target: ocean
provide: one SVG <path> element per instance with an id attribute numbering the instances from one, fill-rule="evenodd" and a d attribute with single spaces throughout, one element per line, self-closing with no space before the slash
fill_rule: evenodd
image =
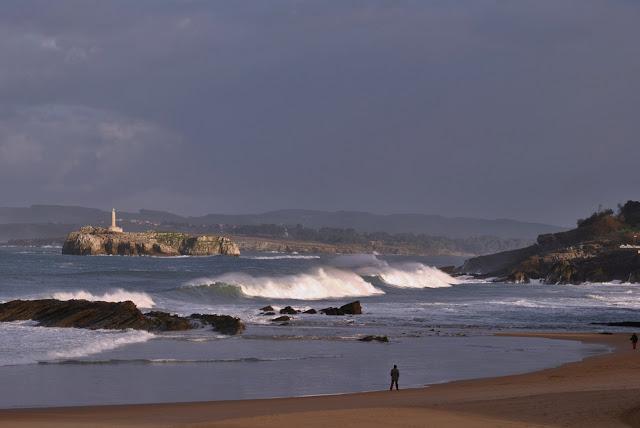
<path id="1" fill-rule="evenodd" d="M 617 331 L 591 323 L 635 319 L 640 303 L 640 291 L 635 284 L 588 284 L 580 285 L 506 284 L 451 277 L 433 266 L 462 263 L 463 259 L 451 257 L 406 257 L 367 255 L 303 255 L 266 253 L 229 257 L 176 257 L 172 258 L 62 255 L 60 248 L 0 247 L 0 300 L 50 298 L 118 301 L 133 300 L 140 308 L 174 312 L 179 314 L 214 313 L 238 316 L 248 325 L 244 335 L 228 337 L 207 330 L 161 333 L 53 328 L 38 327 L 33 321 L 0 324 L 0 408 L 242 399 L 343 393 L 386 389 L 391 365 L 400 366 L 400 387 L 417 387 L 454 380 L 520 373 L 555 366 L 606 351 L 602 347 L 569 341 L 495 336 L 497 332 L 522 330 L 563 331 Z M 301 310 L 337 306 L 356 300 L 361 301 L 364 314 L 355 316 L 297 315 L 287 326 L 271 322 L 272 317 L 261 315 L 259 308 L 269 304 L 277 309 L 289 305 Z M 363 335 L 388 335 L 390 343 L 358 342 Z"/>

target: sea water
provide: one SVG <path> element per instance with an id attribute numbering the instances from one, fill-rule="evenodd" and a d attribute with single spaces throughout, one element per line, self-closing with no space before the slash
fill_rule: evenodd
<path id="1" fill-rule="evenodd" d="M 634 284 L 592 284 L 580 285 L 504 284 L 451 277 L 433 266 L 461 263 L 461 258 L 384 257 L 373 255 L 337 255 L 251 254 L 238 257 L 87 257 L 62 255 L 60 248 L 0 247 L 0 300 L 48 298 L 118 301 L 131 300 L 143 310 L 152 309 L 187 315 L 198 312 L 239 315 L 248 326 L 244 335 L 229 337 L 207 330 L 159 333 L 38 327 L 33 321 L 0 323 L 0 407 L 20 407 L 239 399 L 365 391 L 385 389 L 389 370 L 394 363 L 400 366 L 402 387 L 416 387 L 453 380 L 518 373 L 554 366 L 603 351 L 602 347 L 569 341 L 493 336 L 495 332 L 517 330 L 599 331 L 603 328 L 592 323 L 633 319 L 640 304 L 640 290 Z M 302 310 L 337 306 L 360 299 L 365 314 L 356 316 L 297 315 L 287 326 L 271 322 L 272 316 L 260 315 L 259 307 L 270 305 L 277 309 L 289 305 Z M 356 339 L 366 335 L 388 335 L 390 343 L 361 342 Z"/>

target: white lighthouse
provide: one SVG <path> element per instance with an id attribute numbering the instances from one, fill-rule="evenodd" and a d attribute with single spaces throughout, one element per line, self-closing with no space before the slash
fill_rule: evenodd
<path id="1" fill-rule="evenodd" d="M 107 229 L 111 232 L 123 232 L 123 230 L 122 228 L 117 226 L 116 221 L 116 212 L 115 208 L 112 209 L 111 222 L 111 226 Z"/>

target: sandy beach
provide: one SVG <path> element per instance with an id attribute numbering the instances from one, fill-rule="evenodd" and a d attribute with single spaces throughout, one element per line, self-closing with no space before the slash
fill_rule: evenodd
<path id="1" fill-rule="evenodd" d="M 0 427 L 100 427 L 105 426 L 142 427 L 274 427 L 288 425 L 323 427 L 338 424 L 344 427 L 490 427 L 565 426 L 573 427 L 596 426 L 607 427 L 640 426 L 640 351 L 631 351 L 627 334 L 542 334 L 516 334 L 518 335 L 573 340 L 610 345 L 612 352 L 558 367 L 521 375 L 461 381 L 415 389 L 314 397 L 193 403 L 10 410 L 0 411 Z"/>

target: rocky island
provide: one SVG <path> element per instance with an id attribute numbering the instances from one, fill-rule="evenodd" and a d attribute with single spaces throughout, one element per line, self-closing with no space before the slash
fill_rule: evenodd
<path id="1" fill-rule="evenodd" d="M 146 232 L 125 232 L 116 224 L 116 210 L 113 208 L 111 215 L 111 226 L 107 228 L 91 226 L 85 226 L 76 231 L 70 232 L 63 244 L 62 254 L 79 255 L 119 255 L 134 256 L 138 255 L 157 256 L 177 256 L 181 255 L 194 256 L 224 255 L 239 256 L 240 251 L 237 245 L 227 237 L 211 235 L 192 235 L 187 233 L 150 231 Z"/>
<path id="2" fill-rule="evenodd" d="M 230 239 L 226 237 L 211 235 L 191 235 L 186 233 L 166 232 L 119 232 L 100 227 L 86 226 L 77 231 L 71 232 L 67 237 L 63 245 L 62 253 L 74 255 L 122 255 L 133 256 L 137 255 L 158 256 L 173 256 L 184 255 L 197 256 L 220 255 L 240 256 L 240 251 L 237 245 Z"/>
<path id="3" fill-rule="evenodd" d="M 578 221 L 577 228 L 564 232 L 539 235 L 535 244 L 521 249 L 472 258 L 458 269 L 458 273 L 486 277 L 494 277 L 496 281 L 505 281 L 519 283 L 527 283 L 531 280 L 538 280 L 550 284 L 577 284 L 587 282 L 608 282 L 612 281 L 631 282 L 640 282 L 640 201 L 629 201 L 619 207 L 617 213 L 610 209 L 597 211 L 589 217 Z"/>

